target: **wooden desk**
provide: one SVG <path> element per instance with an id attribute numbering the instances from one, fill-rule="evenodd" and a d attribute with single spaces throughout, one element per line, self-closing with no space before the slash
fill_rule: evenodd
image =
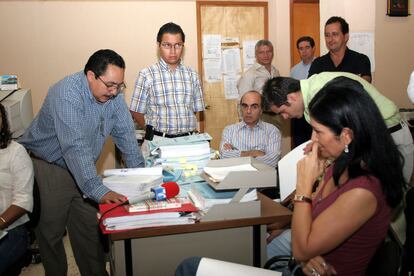
<path id="1" fill-rule="evenodd" d="M 173 275 L 178 264 L 184 259 L 191 256 L 201 256 L 260 267 L 264 264 L 267 258 L 266 249 L 266 225 L 277 221 L 281 223 L 288 223 L 291 218 L 291 211 L 263 195 L 259 194 L 259 198 L 261 202 L 261 216 L 254 218 L 205 222 L 188 225 L 166 226 L 132 230 L 118 233 L 110 234 L 110 257 L 111 275 L 159 275 L 163 276 Z"/>

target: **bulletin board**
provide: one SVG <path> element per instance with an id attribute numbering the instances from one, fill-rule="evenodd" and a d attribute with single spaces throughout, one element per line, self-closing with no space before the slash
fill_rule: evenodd
<path id="1" fill-rule="evenodd" d="M 215 149 L 219 148 L 222 132 L 225 126 L 239 122 L 237 106 L 238 100 L 235 95 L 234 86 L 237 82 L 237 77 L 241 75 L 246 68 L 245 62 L 252 59 L 251 54 L 251 47 L 255 41 L 268 38 L 268 9 L 267 2 L 240 2 L 218 1 L 197 1 L 197 23 L 198 45 L 198 57 L 199 71 L 202 82 L 206 105 L 206 109 L 200 117 L 201 129 L 212 136 L 211 147 Z M 241 68 L 239 72 L 232 72 L 237 70 Z M 237 66 L 237 57 L 239 61 Z"/>

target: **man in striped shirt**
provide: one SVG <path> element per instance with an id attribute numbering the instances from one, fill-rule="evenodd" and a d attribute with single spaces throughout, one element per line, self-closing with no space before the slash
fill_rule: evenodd
<path id="1" fill-rule="evenodd" d="M 171 22 L 162 26 L 159 31 L 157 37 L 160 59 L 157 63 L 146 68 L 140 71 L 136 83 L 130 106 L 130 110 L 133 117 L 140 127 L 147 130 L 145 140 L 152 140 L 154 136 L 172 138 L 189 135 L 195 131 L 197 127 L 197 120 L 194 112 L 199 112 L 204 110 L 204 101 L 198 74 L 195 70 L 182 64 L 181 59 L 184 48 L 185 36 L 183 31 L 180 26 Z"/>
<path id="2" fill-rule="evenodd" d="M 263 103 L 261 94 L 256 91 L 249 91 L 244 94 L 240 101 L 240 105 L 243 121 L 226 127 L 223 132 L 220 147 L 221 158 L 242 157 L 251 156 L 261 161 L 270 166 L 275 167 L 280 158 L 281 138 L 281 134 L 278 128 L 271 124 L 261 121 L 260 118 L 263 108 Z"/>

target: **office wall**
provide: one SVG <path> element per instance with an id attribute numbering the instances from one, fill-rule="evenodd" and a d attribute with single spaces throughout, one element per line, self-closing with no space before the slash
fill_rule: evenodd
<path id="1" fill-rule="evenodd" d="M 127 102 L 129 103 L 137 73 L 142 68 L 154 63 L 157 59 L 156 44 L 156 34 L 160 26 L 169 21 L 173 21 L 181 25 L 186 35 L 184 63 L 197 69 L 196 0 L 178 1 L 55 1 L 51 0 L 45 1 L 0 1 L 0 25 L 2 29 L 0 48 L 0 74 L 18 74 L 22 87 L 31 88 L 33 95 L 33 109 L 36 114 L 43 102 L 49 86 L 67 75 L 82 69 L 88 57 L 97 49 L 108 48 L 114 49 L 124 57 L 127 66 L 125 78 L 127 86 L 125 93 Z M 289 0 L 270 0 L 269 5 L 269 37 L 274 42 L 276 51 L 274 63 L 280 70 L 282 74 L 288 74 L 290 66 L 289 57 Z M 109 143 L 106 147 L 106 152 L 98 167 L 110 167 L 114 165 L 113 146 Z M 289 149 L 289 139 L 284 140 L 284 149 Z"/>
<path id="2" fill-rule="evenodd" d="M 350 32 L 374 32 L 375 42 L 375 71 L 373 75 L 373 84 L 385 95 L 396 103 L 399 108 L 413 108 L 406 94 L 409 75 L 414 68 L 414 55 L 411 50 L 414 49 L 414 20 L 413 16 L 403 17 L 390 17 L 386 15 L 387 1 L 381 0 L 368 0 L 364 1 L 354 0 L 338 1 L 320 0 L 321 20 L 321 54 L 326 53 L 326 49 L 323 34 L 324 30 L 323 25 L 330 16 L 336 15 L 344 17 L 350 25 Z"/>

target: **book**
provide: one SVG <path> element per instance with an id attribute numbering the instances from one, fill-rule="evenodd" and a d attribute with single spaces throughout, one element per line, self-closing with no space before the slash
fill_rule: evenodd
<path id="1" fill-rule="evenodd" d="M 212 206 L 216 204 L 225 204 L 230 202 L 237 192 L 237 189 L 227 190 L 216 190 L 212 187 L 206 182 L 192 183 L 188 194 L 189 198 L 193 201 L 196 207 L 202 210 L 207 210 Z M 251 189 L 243 196 L 240 202 L 244 202 L 253 201 L 258 199 L 256 189 Z"/>
<path id="2" fill-rule="evenodd" d="M 185 201 L 184 199 L 176 198 L 170 198 L 170 199 L 159 201 L 153 200 L 155 199 L 147 200 L 134 204 L 133 204 L 126 206 L 128 212 L 137 212 L 153 210 L 163 210 L 175 208 L 180 208 Z"/>
<path id="3" fill-rule="evenodd" d="M 177 208 L 153 210 L 129 213 L 124 205 L 113 208 L 118 205 L 116 203 L 106 204 L 99 204 L 99 212 L 98 217 L 100 220 L 100 228 L 104 234 L 112 233 L 125 230 L 149 227 L 184 224 L 190 224 L 195 222 L 196 218 L 195 212 L 199 211 L 189 200 L 187 203 L 183 203 L 181 207 Z M 102 218 L 100 214 L 104 214 Z M 109 209 L 114 208 L 113 211 Z"/>

